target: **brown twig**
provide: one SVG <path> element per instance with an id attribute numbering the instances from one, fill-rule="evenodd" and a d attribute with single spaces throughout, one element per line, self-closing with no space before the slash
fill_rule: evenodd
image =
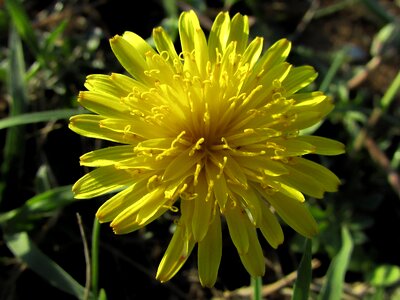
<path id="1" fill-rule="evenodd" d="M 284 277 L 271 284 L 265 285 L 262 288 L 262 296 L 266 296 L 270 295 L 283 288 L 291 284 L 296 280 L 297 276 L 297 271 L 293 271 Z M 224 292 L 223 299 L 233 299 L 236 297 L 250 297 L 253 293 L 253 287 L 243 287 L 233 291 L 228 291 Z M 315 259 L 312 259 L 311 264 L 311 268 L 314 269 L 318 268 L 321 264 L 319 260 Z"/>
<path id="2" fill-rule="evenodd" d="M 382 114 L 382 110 L 377 106 L 372 112 L 367 122 L 366 127 L 362 128 L 359 133 L 355 140 L 355 150 L 357 151 L 363 146 L 366 148 L 370 156 L 383 170 L 386 173 L 388 182 L 394 191 L 400 199 L 400 177 L 398 173 L 391 166 L 390 161 L 386 155 L 379 147 L 375 141 L 368 133 L 369 129 L 374 127 L 376 125 Z"/>
<path id="3" fill-rule="evenodd" d="M 364 145 L 368 151 L 371 157 L 383 170 L 386 173 L 388 182 L 399 198 L 400 198 L 400 177 L 398 173 L 390 166 L 390 161 L 382 150 L 378 146 L 374 140 L 367 134 L 365 134 Z"/>
<path id="4" fill-rule="evenodd" d="M 347 86 L 349 90 L 353 89 L 357 87 L 363 83 L 368 77 L 370 73 L 374 70 L 380 65 L 382 61 L 382 57 L 378 55 L 379 56 L 374 56 L 365 66 L 361 71 L 356 74 L 347 82 Z"/>
<path id="5" fill-rule="evenodd" d="M 84 249 L 84 254 L 86 265 L 86 279 L 84 292 L 83 299 L 85 300 L 89 299 L 90 288 L 91 280 L 91 274 L 90 257 L 88 245 L 85 232 L 83 228 L 82 221 L 81 217 L 79 213 L 76 214 L 81 235 Z"/>

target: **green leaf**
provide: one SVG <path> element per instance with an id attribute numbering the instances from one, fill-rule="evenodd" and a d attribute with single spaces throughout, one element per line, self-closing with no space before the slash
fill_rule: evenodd
<path id="1" fill-rule="evenodd" d="M 330 84 L 331 84 L 334 79 L 335 76 L 340 69 L 340 68 L 346 60 L 348 52 L 348 48 L 344 47 L 344 48 L 337 52 L 333 54 L 333 60 L 320 85 L 319 90 L 323 92 L 327 92 Z"/>
<path id="2" fill-rule="evenodd" d="M 386 265 L 381 265 L 375 268 L 369 276 L 369 281 L 373 286 L 380 287 L 387 287 L 392 285 L 400 281 L 400 267 L 395 265 L 390 265 L 384 264 Z"/>
<path id="3" fill-rule="evenodd" d="M 396 22 L 392 22 L 387 24 L 381 28 L 377 34 L 375 35 L 371 44 L 370 52 L 372 56 L 376 56 L 380 55 L 386 57 L 392 57 L 399 51 L 400 45 L 400 30 L 399 26 Z"/>
<path id="4" fill-rule="evenodd" d="M 46 39 L 44 42 L 43 52 L 47 53 L 51 52 L 54 48 L 55 47 L 55 43 L 58 37 L 63 33 L 66 28 L 68 24 L 68 22 L 67 20 L 63 20 L 58 26 L 53 29 L 51 33 Z"/>
<path id="5" fill-rule="evenodd" d="M 80 109 L 60 109 L 58 110 L 45 111 L 39 112 L 35 112 L 23 114 L 6 118 L 0 120 L 0 130 L 6 128 L 14 126 L 27 124 L 54 120 L 63 119 L 67 119 L 72 116 L 84 112 Z"/>
<path id="6" fill-rule="evenodd" d="M 329 267 L 326 275 L 326 279 L 319 295 L 318 300 L 341 300 L 343 285 L 348 264 L 349 264 L 350 259 L 353 248 L 353 241 L 349 231 L 347 227 L 343 225 L 342 230 L 342 242 L 341 249 L 333 259 Z"/>
<path id="7" fill-rule="evenodd" d="M 304 252 L 298 269 L 298 275 L 294 286 L 294 290 L 292 300 L 308 300 L 309 290 L 311 281 L 312 273 L 311 265 L 312 249 L 312 239 L 306 239 L 304 248 Z"/>
<path id="8" fill-rule="evenodd" d="M 386 23 L 391 22 L 394 20 L 394 16 L 388 13 L 387 11 L 380 2 L 381 1 L 371 0 L 362 0 L 362 2 L 369 10 L 372 14 L 374 14 L 381 19 L 382 22 Z"/>
<path id="9" fill-rule="evenodd" d="M 37 39 L 30 21 L 25 9 L 18 0 L 5 0 L 5 6 L 19 34 L 22 38 L 28 45 L 33 53 L 37 56 L 39 48 L 38 46 Z"/>
<path id="10" fill-rule="evenodd" d="M 100 293 L 98 297 L 99 300 L 107 300 L 107 296 L 105 291 L 106 290 L 102 289 L 101 288 Z"/>
<path id="11" fill-rule="evenodd" d="M 25 69 L 24 54 L 20 37 L 13 26 L 11 25 L 9 39 L 8 75 L 7 89 L 11 97 L 9 116 L 15 116 L 25 112 L 28 100 L 27 99 L 27 94 L 26 83 L 24 79 Z M 18 128 L 13 128 L 7 131 L 3 155 L 3 162 L 1 166 L 0 175 L 0 201 L 2 199 L 6 189 L 19 181 L 23 169 L 22 164 L 25 146 L 24 127 L 20 127 Z"/>
<path id="12" fill-rule="evenodd" d="M 24 232 L 12 234 L 4 234 L 6 244 L 13 254 L 24 263 L 28 265 L 28 267 L 47 281 L 51 285 L 61 290 L 78 298 L 82 298 L 84 294 L 84 287 L 81 285 L 63 269 L 40 250 L 29 238 L 28 234 Z"/>
<path id="13" fill-rule="evenodd" d="M 380 104 L 381 107 L 383 112 L 386 112 L 400 90 L 400 71 L 399 71 L 382 98 Z"/>
<path id="14" fill-rule="evenodd" d="M 71 184 L 66 186 L 58 187 L 37 195 L 30 199 L 22 206 L 2 214 L 0 214 L 0 224 L 9 231 L 17 231 L 21 228 L 25 228 L 30 221 L 35 218 L 41 218 L 46 213 L 50 213 L 55 211 L 74 201 Z"/>

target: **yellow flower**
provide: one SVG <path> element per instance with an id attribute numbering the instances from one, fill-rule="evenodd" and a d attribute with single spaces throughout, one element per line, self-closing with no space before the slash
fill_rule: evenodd
<path id="1" fill-rule="evenodd" d="M 194 12 L 188 11 L 181 14 L 179 21 L 181 52 L 177 53 L 170 37 L 161 27 L 155 28 L 153 34 L 156 50 L 135 33 L 127 32 L 110 40 L 112 50 L 130 76 L 119 74 L 87 76 L 86 91 L 79 92 L 79 103 L 94 113 L 72 116 L 69 127 L 78 134 L 122 144 L 86 153 L 80 158 L 81 165 L 96 168 L 77 181 L 73 188 L 76 198 L 90 198 L 112 192 L 116 193 L 98 209 L 97 216 L 100 222 L 110 222 L 115 234 L 125 234 L 145 226 L 170 209 L 177 215 L 175 232 L 160 264 L 156 277 L 163 282 L 172 278 L 184 264 L 196 244 L 198 248 L 198 267 L 200 280 L 203 286 L 213 286 L 216 280 L 222 252 L 221 228 L 225 222 L 244 267 L 253 276 L 263 276 L 265 269 L 263 252 L 258 239 L 259 231 L 274 249 L 283 242 L 283 233 L 276 214 L 301 235 L 311 237 L 317 233 L 317 225 L 304 202 L 304 194 L 321 199 L 325 192 L 337 191 L 339 179 L 325 167 L 302 157 L 307 154 L 336 155 L 344 152 L 344 146 L 340 142 L 317 136 L 302 136 L 298 132 L 321 121 L 333 108 L 332 100 L 321 92 L 299 92 L 317 77 L 315 70 L 309 66 L 294 67 L 286 61 L 291 45 L 287 39 L 279 40 L 262 54 L 263 38 L 257 37 L 250 42 L 248 17 L 237 13 L 232 19 L 227 12 L 218 13 L 207 39 Z"/>

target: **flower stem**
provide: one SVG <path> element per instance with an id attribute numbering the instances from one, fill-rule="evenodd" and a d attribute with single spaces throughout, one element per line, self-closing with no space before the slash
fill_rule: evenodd
<path id="1" fill-rule="evenodd" d="M 251 277 L 251 284 L 253 287 L 253 300 L 262 300 L 262 295 L 261 291 L 262 285 L 262 281 L 261 277 Z"/>
<path id="2" fill-rule="evenodd" d="M 98 269 L 99 257 L 99 240 L 100 224 L 97 219 L 96 216 L 93 223 L 92 242 L 91 257 L 92 263 L 91 261 L 92 269 L 92 287 L 93 299 L 97 299 L 98 293 L 98 278 L 99 272 L 98 274 L 99 267 Z"/>

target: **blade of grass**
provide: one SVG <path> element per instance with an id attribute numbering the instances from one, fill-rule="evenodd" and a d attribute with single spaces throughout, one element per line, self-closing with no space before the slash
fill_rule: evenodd
<path id="1" fill-rule="evenodd" d="M 334 2 L 334 4 L 329 5 L 325 7 L 323 7 L 317 10 L 314 15 L 314 19 L 315 19 L 327 16 L 338 12 L 349 7 L 354 5 L 361 0 L 345 0 L 338 2 Z"/>
<path id="2" fill-rule="evenodd" d="M 373 0 L 362 0 L 363 4 L 374 14 L 381 19 L 382 22 L 387 23 L 393 22 L 395 18 L 394 17 L 394 16 L 387 12 L 387 10 L 381 5 L 379 1 Z"/>
<path id="3" fill-rule="evenodd" d="M 399 71 L 389 87 L 386 91 L 384 95 L 381 100 L 380 105 L 383 112 L 387 111 L 388 108 L 398 92 L 399 92 L 400 88 L 400 71 Z"/>
<path id="4" fill-rule="evenodd" d="M 17 116 L 8 117 L 0 120 L 0 130 L 10 127 L 27 124 L 40 122 L 53 121 L 60 119 L 67 119 L 72 116 L 84 112 L 80 109 L 60 109 L 56 110 L 52 110 L 48 111 L 36 112 L 21 114 Z"/>
<path id="5" fill-rule="evenodd" d="M 80 299 L 84 293 L 84 287 L 81 285 L 63 269 L 40 250 L 30 239 L 26 231 L 13 234 L 4 234 L 6 244 L 13 254 L 23 262 L 28 265 L 28 267 L 43 278 L 53 286 Z"/>
<path id="6" fill-rule="evenodd" d="M 319 90 L 325 93 L 327 92 L 329 86 L 333 80 L 336 74 L 342 65 L 346 58 L 347 49 L 345 48 L 336 53 L 332 62 L 320 85 Z M 308 128 L 301 130 L 300 133 L 302 135 L 308 135 L 312 134 L 319 129 L 323 122 L 322 120 L 314 125 Z"/>
<path id="7" fill-rule="evenodd" d="M 68 22 L 67 20 L 63 20 L 58 26 L 54 28 L 50 35 L 48 36 L 44 42 L 43 52 L 48 53 L 54 49 L 56 40 L 65 30 L 68 24 Z"/>
<path id="8" fill-rule="evenodd" d="M 343 285 L 348 264 L 352 253 L 353 245 L 353 241 L 349 231 L 347 227 L 343 225 L 342 230 L 342 245 L 340 250 L 336 256 L 333 259 L 328 269 L 325 282 L 321 290 L 318 300 L 339 300 L 343 299 L 342 296 Z"/>
<path id="9" fill-rule="evenodd" d="M 10 29 L 9 42 L 8 73 L 8 78 L 7 87 L 11 98 L 9 115 L 13 117 L 25 112 L 28 100 L 27 97 L 26 82 L 24 81 L 25 67 L 24 56 L 21 39 L 13 25 Z M 22 170 L 22 159 L 24 155 L 25 144 L 24 137 L 24 127 L 19 127 L 17 128 L 12 128 L 7 131 L 3 155 L 3 161 L 0 172 L 1 173 L 0 188 L 0 204 L 5 194 L 7 186 L 14 182 L 19 182 Z"/>
<path id="10" fill-rule="evenodd" d="M 104 289 L 102 289 L 101 288 L 100 293 L 98 297 L 98 300 L 107 300 L 107 298 L 106 293 Z"/>
<path id="11" fill-rule="evenodd" d="M 326 74 L 321 83 L 319 90 L 323 92 L 327 92 L 329 85 L 330 85 L 339 69 L 342 65 L 346 58 L 347 49 L 343 48 L 334 55 L 334 58 Z"/>
<path id="12" fill-rule="evenodd" d="M 312 273 L 311 264 L 311 260 L 312 252 L 311 254 L 312 244 L 312 239 L 306 239 L 304 248 L 304 252 L 298 269 L 298 275 L 294 286 L 294 290 L 292 300 L 308 300 L 309 290 L 311 281 Z"/>
<path id="13" fill-rule="evenodd" d="M 91 281 L 91 263 L 90 259 L 89 248 L 87 242 L 86 234 L 84 229 L 83 226 L 82 219 L 79 213 L 76 213 L 78 223 L 81 236 L 83 244 L 84 253 L 86 269 L 86 279 L 84 293 L 82 299 L 83 300 L 89 300 L 90 289 Z"/>
<path id="14" fill-rule="evenodd" d="M 0 225 L 5 226 L 7 222 L 13 222 L 14 226 L 9 226 L 13 229 L 17 229 L 15 224 L 19 223 L 24 222 L 44 213 L 52 212 L 63 207 L 68 204 L 74 201 L 72 190 L 71 191 L 72 185 L 67 185 L 51 189 L 43 193 L 37 195 L 29 199 L 24 205 L 20 207 L 4 213 L 0 214 Z"/>
<path id="15" fill-rule="evenodd" d="M 39 52 L 39 49 L 36 36 L 28 16 L 25 9 L 18 0 L 5 0 L 5 6 L 7 10 L 11 17 L 12 21 L 21 37 L 27 44 L 34 55 L 37 56 Z"/>

